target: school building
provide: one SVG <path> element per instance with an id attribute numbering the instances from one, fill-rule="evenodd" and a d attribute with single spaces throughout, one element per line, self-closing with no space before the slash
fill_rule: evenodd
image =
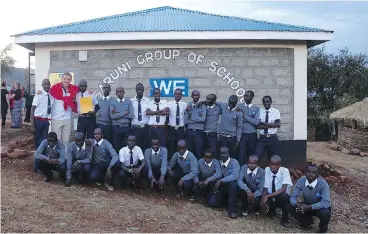
<path id="1" fill-rule="evenodd" d="M 148 97 L 150 88 L 159 87 L 162 91 L 162 98 L 169 100 L 173 100 L 173 91 L 177 88 L 182 88 L 184 101 L 189 101 L 191 90 L 199 89 L 202 101 L 208 93 L 215 93 L 220 101 L 227 101 L 230 95 L 235 94 L 242 98 L 245 90 L 252 89 L 255 93 L 254 104 L 262 106 L 261 98 L 265 95 L 271 95 L 274 107 L 280 110 L 282 125 L 278 132 L 281 155 L 286 163 L 305 163 L 306 155 L 307 125 L 307 49 L 331 40 L 333 31 L 235 17 L 218 15 L 167 6 L 100 18 L 40 29 L 14 35 L 15 43 L 35 52 L 36 63 L 35 78 L 36 90 L 41 89 L 41 81 L 52 73 L 73 72 L 75 85 L 82 79 L 87 80 L 89 88 L 97 91 L 100 96 L 103 82 L 112 84 L 112 94 L 114 95 L 116 87 L 123 86 L 126 91 L 126 96 L 131 97 L 135 96 L 135 85 L 140 82 L 145 85 Z"/>

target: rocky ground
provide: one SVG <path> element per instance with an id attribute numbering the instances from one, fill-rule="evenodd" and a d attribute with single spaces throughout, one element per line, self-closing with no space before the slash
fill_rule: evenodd
<path id="1" fill-rule="evenodd" d="M 280 213 L 274 220 L 261 216 L 251 216 L 234 220 L 228 219 L 224 209 L 211 209 L 200 203 L 192 203 L 186 198 L 176 198 L 170 189 L 164 196 L 151 192 L 145 188 L 140 194 L 136 194 L 129 190 L 118 189 L 111 192 L 102 187 L 74 185 L 67 188 L 58 180 L 47 183 L 43 182 L 42 176 L 33 172 L 32 157 L 32 136 L 29 130 L 29 126 L 23 126 L 21 130 L 7 128 L 1 132 L 1 196 L 1 226 L 2 232 L 302 232 L 297 223 L 291 217 L 292 227 L 287 229 L 280 225 Z M 368 158 L 343 154 L 337 151 L 331 150 L 328 143 L 309 142 L 308 147 L 308 159 L 320 164 L 325 173 L 331 173 L 339 179 L 330 182 L 333 210 L 330 232 L 368 232 L 368 207 L 367 202 L 368 196 L 367 174 Z M 314 232 L 318 230 L 317 221 L 309 232 Z"/>

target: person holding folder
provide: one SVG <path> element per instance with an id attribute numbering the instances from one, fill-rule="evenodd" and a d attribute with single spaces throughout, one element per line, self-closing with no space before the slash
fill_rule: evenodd
<path id="1" fill-rule="evenodd" d="M 76 96 L 76 100 L 77 104 L 79 117 L 78 118 L 77 132 L 82 132 L 88 138 L 93 138 L 93 134 L 96 126 L 96 117 L 95 115 L 99 108 L 98 102 L 96 97 L 94 93 L 88 92 L 86 92 L 87 88 L 87 82 L 83 79 L 81 79 L 79 83 L 79 91 Z"/>

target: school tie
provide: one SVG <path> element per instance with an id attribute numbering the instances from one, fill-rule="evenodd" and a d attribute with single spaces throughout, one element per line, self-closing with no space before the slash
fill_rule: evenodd
<path id="1" fill-rule="evenodd" d="M 81 152 L 82 148 L 81 146 L 79 149 L 79 152 Z"/>
<path id="2" fill-rule="evenodd" d="M 313 186 L 309 185 L 306 187 L 308 187 L 311 192 L 313 188 Z"/>
<path id="3" fill-rule="evenodd" d="M 82 99 L 84 97 L 83 93 L 81 93 Z"/>
<path id="4" fill-rule="evenodd" d="M 266 111 L 265 123 L 268 123 L 269 119 L 269 111 Z M 264 129 L 264 134 L 268 134 L 268 129 Z"/>
<path id="5" fill-rule="evenodd" d="M 178 126 L 180 123 L 180 117 L 179 116 L 180 112 L 179 103 L 175 103 L 177 104 L 176 113 L 176 125 Z"/>
<path id="6" fill-rule="evenodd" d="M 133 164 L 133 153 L 131 149 L 130 154 L 130 165 L 132 168 Z"/>
<path id="7" fill-rule="evenodd" d="M 276 188 L 275 181 L 276 176 L 273 176 L 272 185 L 272 193 L 276 192 Z"/>
<path id="8" fill-rule="evenodd" d="M 156 115 L 156 122 L 159 123 L 160 121 L 160 116 Z M 155 104 L 157 105 L 157 107 L 156 111 L 159 111 L 159 103 Z"/>
<path id="9" fill-rule="evenodd" d="M 252 172 L 248 174 L 250 178 L 253 178 L 253 173 Z"/>
<path id="10" fill-rule="evenodd" d="M 249 109 L 249 107 L 250 106 L 246 105 L 246 109 Z"/>
<path id="11" fill-rule="evenodd" d="M 120 100 L 120 103 L 124 102 L 122 101 L 124 100 Z"/>
<path id="12" fill-rule="evenodd" d="M 107 101 L 107 99 L 108 98 L 104 97 L 104 101 Z"/>
<path id="13" fill-rule="evenodd" d="M 97 143 L 94 145 L 97 147 L 99 147 L 99 144 Z"/>
<path id="14" fill-rule="evenodd" d="M 141 100 L 138 100 L 138 121 L 142 121 L 141 106 Z"/>
<path id="15" fill-rule="evenodd" d="M 48 103 L 47 114 L 50 114 L 51 112 L 51 102 L 49 94 L 47 94 L 48 98 Z"/>

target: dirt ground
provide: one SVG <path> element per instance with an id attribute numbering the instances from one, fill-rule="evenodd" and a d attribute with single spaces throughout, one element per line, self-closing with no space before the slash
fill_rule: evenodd
<path id="1" fill-rule="evenodd" d="M 295 220 L 291 218 L 292 227 L 288 229 L 281 226 L 279 213 L 276 219 L 271 219 L 261 216 L 251 216 L 234 220 L 229 219 L 224 208 L 214 209 L 207 208 L 204 204 L 191 202 L 186 198 L 176 198 L 171 192 L 161 196 L 145 188 L 140 194 L 135 194 L 129 189 L 117 189 L 111 192 L 104 188 L 95 186 L 76 185 L 66 188 L 61 182 L 56 179 L 48 183 L 43 182 L 42 176 L 33 172 L 32 156 L 20 159 L 1 158 L 1 232 L 208 232 L 302 232 Z M 362 158 L 358 156 L 349 156 L 329 149 L 328 143 L 310 142 L 308 146 L 308 158 L 319 163 L 326 163 L 348 177 L 349 182 L 343 185 L 331 186 L 333 213 L 329 232 L 368 232 L 368 208 L 367 204 L 368 186 L 362 182 L 366 180 L 366 171 L 368 164 L 368 158 Z M 1 136 L 2 146 L 6 146 L 9 141 L 29 137 L 29 127 L 24 125 L 21 129 L 6 129 L 2 131 Z M 318 232 L 318 220 L 309 232 Z"/>

